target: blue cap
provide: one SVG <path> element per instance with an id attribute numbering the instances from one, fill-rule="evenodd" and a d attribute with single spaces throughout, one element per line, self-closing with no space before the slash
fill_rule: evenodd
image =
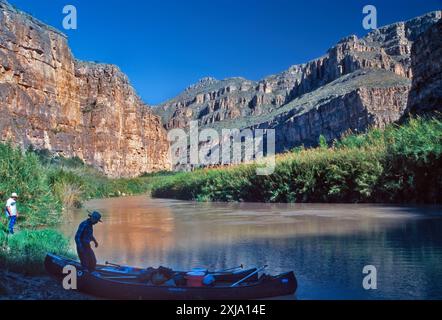
<path id="1" fill-rule="evenodd" d="M 89 213 L 89 217 L 93 220 L 95 221 L 102 222 L 101 217 L 102 217 L 100 213 L 97 211 L 93 211 L 95 212 Z"/>

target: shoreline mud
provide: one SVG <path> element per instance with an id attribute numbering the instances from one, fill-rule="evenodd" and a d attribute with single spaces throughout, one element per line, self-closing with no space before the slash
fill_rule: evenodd
<path id="1" fill-rule="evenodd" d="M 0 300 L 95 300 L 95 298 L 75 291 L 69 291 L 62 288 L 61 284 L 49 276 L 42 275 L 36 276 L 28 276 L 16 273 L 0 270 Z"/>

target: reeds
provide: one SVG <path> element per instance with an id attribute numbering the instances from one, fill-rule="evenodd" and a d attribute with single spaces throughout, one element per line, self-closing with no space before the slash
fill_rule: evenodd
<path id="1" fill-rule="evenodd" d="M 349 134 L 327 147 L 323 138 L 319 143 L 319 147 L 312 149 L 297 148 L 290 152 L 277 156 L 275 172 L 268 176 L 256 176 L 254 165 L 241 165 L 227 168 L 203 169 L 187 173 L 178 173 L 174 176 L 164 177 L 163 181 L 153 185 L 152 195 L 160 197 L 205 201 L 243 201 L 276 202 L 397 202 L 405 203 L 414 202 L 436 203 L 442 201 L 442 165 L 441 161 L 442 147 L 442 122 L 437 119 L 427 119 L 415 118 L 403 126 L 391 125 L 384 130 L 372 129 L 364 134 L 357 135 Z"/>
<path id="2" fill-rule="evenodd" d="M 45 257 L 48 252 L 73 258 L 73 254 L 69 248 L 69 243 L 67 239 L 54 230 L 47 229 L 45 230 L 25 230 L 13 236 L 8 235 L 4 230 L 0 230 L 0 268 L 11 271 L 31 275 L 42 274 L 45 272 L 43 262 Z"/>

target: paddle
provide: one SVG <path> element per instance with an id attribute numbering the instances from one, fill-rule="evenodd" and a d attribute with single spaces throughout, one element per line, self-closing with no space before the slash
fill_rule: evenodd
<path id="1" fill-rule="evenodd" d="M 252 276 L 258 273 L 268 267 L 268 265 L 266 265 L 258 269 L 254 272 L 248 275 L 242 279 L 230 286 L 233 287 L 234 287 L 238 285 L 246 280 Z"/>
<path id="2" fill-rule="evenodd" d="M 208 273 L 221 273 L 244 268 L 243 264 L 242 264 L 239 266 L 235 267 L 222 270 L 221 270 L 210 272 Z M 106 261 L 105 264 L 108 265 L 120 268 L 124 267 L 118 264 L 113 263 Z"/>
<path id="3" fill-rule="evenodd" d="M 243 265 L 242 263 L 240 266 L 235 267 L 222 270 L 212 272 L 215 273 L 222 273 L 238 269 L 243 269 L 244 266 Z"/>
<path id="4" fill-rule="evenodd" d="M 136 279 L 139 277 L 135 276 L 102 276 L 102 278 L 107 279 Z"/>
<path id="5" fill-rule="evenodd" d="M 122 266 L 117 264 L 106 261 L 105 264 L 108 265 L 120 268 L 122 268 Z"/>

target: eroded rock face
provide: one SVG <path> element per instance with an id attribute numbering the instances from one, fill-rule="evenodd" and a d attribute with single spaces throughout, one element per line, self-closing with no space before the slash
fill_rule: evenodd
<path id="1" fill-rule="evenodd" d="M 315 145 L 320 133 L 324 134 L 329 140 L 339 138 L 342 133 L 349 130 L 363 131 L 372 126 L 381 126 L 398 120 L 405 112 L 410 85 L 416 68 L 412 66 L 412 49 L 423 59 L 435 50 L 432 57 L 440 62 L 440 33 L 434 32 L 424 40 L 419 40 L 421 36 L 441 19 L 441 11 L 436 11 L 406 22 L 400 22 L 377 29 L 362 38 L 351 36 L 343 39 L 323 56 L 307 63 L 293 66 L 281 73 L 256 82 L 240 78 L 222 80 L 204 79 L 175 98 L 154 109 L 162 118 L 166 128 L 186 127 L 191 120 L 198 120 L 200 127 L 208 126 L 244 128 L 249 127 L 276 128 L 277 147 L 280 151 L 289 149 L 300 144 Z M 418 72 L 422 78 L 421 82 L 428 81 L 428 77 L 436 77 L 432 72 Z M 422 69 L 431 69 L 431 63 L 428 59 Z M 435 88 L 428 86 L 428 90 L 433 96 Z M 425 93 L 421 92 L 417 99 L 418 103 Z"/>
<path id="2" fill-rule="evenodd" d="M 442 19 L 428 30 L 421 36 L 417 39 L 412 48 L 412 59 L 413 81 L 411 90 L 409 96 L 407 112 L 420 115 L 435 111 L 442 111 Z"/>
<path id="3" fill-rule="evenodd" d="M 338 139 L 343 135 L 350 132 L 356 133 L 363 132 L 370 127 L 377 127 L 382 128 L 398 119 L 398 115 L 403 114 L 407 101 L 407 96 L 409 89 L 409 81 L 385 72 L 373 71 L 363 72 L 357 71 L 357 79 L 368 84 L 360 88 L 358 83 L 349 79 L 356 74 L 351 74 L 323 87 L 324 93 L 317 93 L 317 98 L 310 96 L 294 101 L 291 109 L 276 116 L 271 120 L 265 121 L 255 126 L 255 128 L 268 129 L 275 129 L 278 152 L 285 151 L 295 146 L 303 145 L 307 147 L 316 146 L 322 134 L 329 142 Z M 380 80 L 391 82 L 389 86 L 382 88 L 373 85 Z M 352 82 L 344 85 L 342 81 Z M 309 100 L 310 105 L 305 104 L 307 99 Z M 338 87 L 346 86 L 343 90 Z M 334 95 L 328 94 L 335 91 Z"/>
<path id="4" fill-rule="evenodd" d="M 205 77 L 173 99 L 155 108 L 155 113 L 140 100 L 124 74 L 116 66 L 83 62 L 74 59 L 62 33 L 13 8 L 4 0 L 0 0 L 0 141 L 10 140 L 25 147 L 32 145 L 37 148 L 50 150 L 67 157 L 77 156 L 111 176 L 135 176 L 143 172 L 170 169 L 166 129 L 186 127 L 191 120 L 198 120 L 200 127 L 231 128 L 276 128 L 277 150 L 282 151 L 301 145 L 315 146 L 321 133 L 330 141 L 349 131 L 360 132 L 372 126 L 381 127 L 397 120 L 404 114 L 408 99 L 409 111 L 418 113 L 426 108 L 434 110 L 441 107 L 441 11 L 433 12 L 406 22 L 397 23 L 375 30 L 359 40 L 355 35 L 344 38 L 323 56 L 304 64 L 293 66 L 281 73 L 256 81 L 239 78 L 220 80 Z"/>
<path id="5" fill-rule="evenodd" d="M 78 156 L 87 163 L 95 166 L 110 176 L 135 176 L 145 172 L 169 169 L 168 144 L 165 131 L 158 116 L 154 115 L 149 107 L 142 103 L 124 74 L 116 66 L 76 61 L 72 55 L 64 35 L 12 7 L 5 0 L 0 0 L 0 110 L 2 114 L 0 121 L 0 141 L 8 140 L 26 147 L 30 145 L 40 149 L 48 149 L 66 157 Z"/>

